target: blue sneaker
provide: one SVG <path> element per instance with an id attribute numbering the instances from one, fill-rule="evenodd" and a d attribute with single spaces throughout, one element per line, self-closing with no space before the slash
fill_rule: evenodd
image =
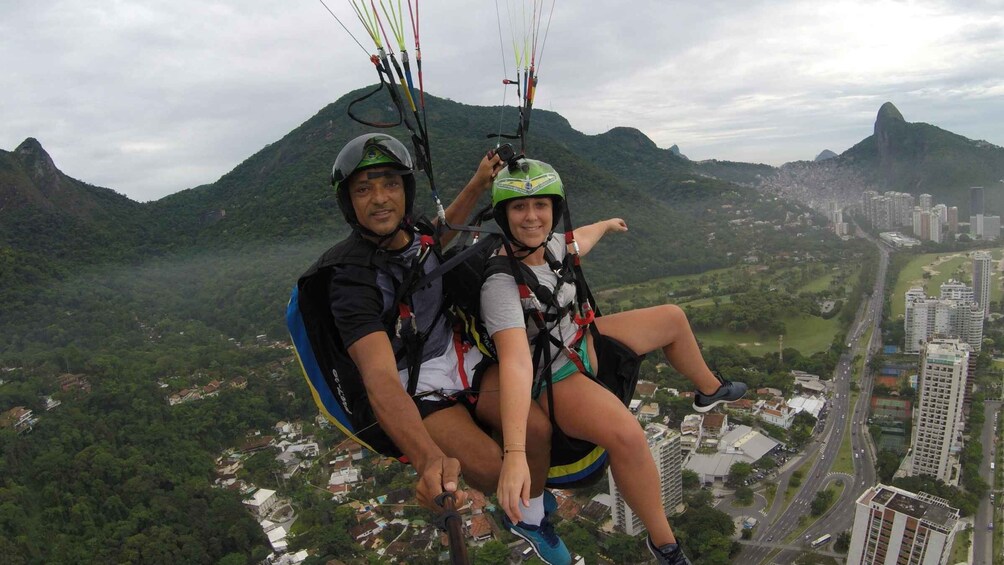
<path id="1" fill-rule="evenodd" d="M 528 542 L 538 557 L 545 563 L 549 565 L 571 565 L 571 555 L 562 540 L 556 534 L 547 516 L 538 527 L 520 522 L 514 525 L 503 512 L 503 525 L 512 533 Z"/>
<path id="2" fill-rule="evenodd" d="M 732 402 L 740 399 L 747 393 L 747 384 L 740 382 L 727 381 L 715 372 L 716 377 L 721 383 L 717 391 L 709 396 L 698 391 L 694 395 L 693 408 L 698 412 L 704 413 L 709 411 L 719 404 L 727 402 Z"/>

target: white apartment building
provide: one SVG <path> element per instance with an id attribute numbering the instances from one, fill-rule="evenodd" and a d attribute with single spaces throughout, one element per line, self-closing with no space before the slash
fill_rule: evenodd
<path id="1" fill-rule="evenodd" d="M 982 214 L 978 214 L 974 216 L 970 216 L 970 235 L 975 238 L 986 240 L 993 240 L 1000 239 L 1001 231 L 1001 221 L 1000 216 L 991 216 Z"/>
<path id="2" fill-rule="evenodd" d="M 993 267 L 993 263 L 991 253 L 984 251 L 978 251 L 973 254 L 973 281 L 975 300 L 982 308 L 985 316 L 989 314 L 989 301 L 991 286 L 991 275 Z"/>
<path id="3" fill-rule="evenodd" d="M 961 301 L 978 302 L 975 298 L 975 293 L 973 287 L 953 279 L 950 279 L 949 281 L 940 285 L 940 294 L 939 298 L 943 300 L 956 300 Z"/>
<path id="4" fill-rule="evenodd" d="M 924 344 L 936 338 L 958 338 L 970 345 L 974 351 L 979 352 L 982 346 L 984 311 L 974 302 L 961 300 L 926 298 L 923 289 L 914 287 L 905 294 L 906 305 L 904 321 L 905 338 L 904 351 L 908 353 L 919 353 Z"/>
<path id="5" fill-rule="evenodd" d="M 847 555 L 847 565 L 939 565 L 947 562 L 955 536 L 961 527 L 959 510 L 950 506 L 948 501 L 925 493 L 916 494 L 894 487 L 878 484 L 865 491 L 856 501 L 855 516 L 850 545 Z"/>
<path id="6" fill-rule="evenodd" d="M 933 201 L 932 195 L 924 193 L 919 195 L 918 200 L 920 208 L 925 211 L 930 211 L 932 207 Z"/>
<path id="7" fill-rule="evenodd" d="M 970 350 L 969 346 L 957 339 L 934 340 L 925 346 L 921 359 L 917 399 L 915 408 L 910 469 L 911 476 L 931 475 L 950 485 L 957 485 L 959 481 L 958 453 L 962 450 L 963 408 Z"/>
<path id="8" fill-rule="evenodd" d="M 682 502 L 682 456 L 680 448 L 680 433 L 660 424 L 651 423 L 645 426 L 646 437 L 660 476 L 661 494 L 663 506 L 667 515 L 677 512 L 677 508 Z M 637 535 L 645 530 L 640 519 L 627 504 L 618 489 L 609 470 L 608 471 L 609 488 L 612 501 L 611 509 L 615 528 L 630 535 Z"/>

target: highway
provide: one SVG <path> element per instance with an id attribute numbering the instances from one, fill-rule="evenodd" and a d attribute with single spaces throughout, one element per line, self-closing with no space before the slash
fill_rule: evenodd
<path id="1" fill-rule="evenodd" d="M 987 530 L 987 525 L 991 523 L 993 506 L 988 496 L 981 501 L 974 518 L 973 545 L 973 562 L 978 565 L 991 565 L 992 545 L 992 531 Z M 1002 403 L 998 401 L 986 401 L 984 405 L 985 409 L 985 422 L 980 436 L 984 452 L 984 458 L 980 466 L 980 473 L 986 480 L 992 492 L 996 492 L 998 496 L 1002 496 L 994 483 L 994 474 L 991 470 L 990 465 L 995 453 L 996 437 L 996 422 Z"/>
<path id="2" fill-rule="evenodd" d="M 853 378 L 855 356 L 863 357 L 863 367 L 867 367 L 872 355 L 881 348 L 880 324 L 882 316 L 884 288 L 889 259 L 889 248 L 859 230 L 858 235 L 873 241 L 880 253 L 874 288 L 870 296 L 860 307 L 848 336 L 848 352 L 840 356 L 833 378 L 834 391 L 828 407 L 822 431 L 797 460 L 777 476 L 777 495 L 754 535 L 752 544 L 744 545 L 736 562 L 790 564 L 808 546 L 808 542 L 826 533 L 835 536 L 853 526 L 855 501 L 865 489 L 876 483 L 875 465 L 876 453 L 867 430 L 868 403 L 873 383 L 866 369 L 859 385 L 860 395 L 852 407 L 850 386 Z M 833 481 L 844 481 L 844 491 L 828 512 L 802 534 L 801 539 L 785 540 L 799 528 L 802 517 L 809 515 L 811 502 L 817 493 Z M 851 434 L 855 477 L 830 472 L 848 429 Z M 792 474 L 802 463 L 815 459 L 789 504 L 785 505 L 785 492 Z M 871 333 L 867 343 L 862 343 L 870 328 Z M 824 553 L 831 549 L 831 544 L 820 549 Z"/>

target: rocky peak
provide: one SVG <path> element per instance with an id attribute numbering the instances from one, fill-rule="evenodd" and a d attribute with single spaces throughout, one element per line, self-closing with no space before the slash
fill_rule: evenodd
<path id="1" fill-rule="evenodd" d="M 54 180 L 58 171 L 54 163 L 49 155 L 35 138 L 29 137 L 22 142 L 14 151 L 15 154 L 25 168 L 31 175 L 35 181 L 48 180 Z"/>
<path id="2" fill-rule="evenodd" d="M 814 160 L 816 162 L 822 161 L 834 158 L 838 155 L 829 149 L 825 149 L 817 155 Z"/>

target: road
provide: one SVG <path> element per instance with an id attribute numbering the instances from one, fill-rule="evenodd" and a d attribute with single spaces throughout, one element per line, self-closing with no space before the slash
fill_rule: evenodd
<path id="1" fill-rule="evenodd" d="M 974 518 L 973 545 L 973 560 L 975 564 L 991 565 L 992 545 L 992 531 L 987 531 L 987 525 L 991 523 L 993 506 L 988 497 L 981 501 Z M 994 474 L 989 467 L 995 453 L 996 422 L 1002 403 L 998 401 L 986 401 L 984 405 L 985 413 L 985 420 L 981 435 L 984 459 L 980 466 L 980 475 L 986 478 L 992 492 L 997 492 L 997 496 L 1001 496 L 999 491 L 995 490 Z M 1000 523 L 996 527 L 1001 527 Z"/>
<path id="2" fill-rule="evenodd" d="M 876 454 L 867 431 L 867 417 L 873 381 L 866 370 L 859 383 L 860 393 L 855 404 L 850 406 L 854 359 L 858 355 L 863 356 L 863 366 L 867 367 L 872 355 L 881 348 L 881 323 L 885 280 L 889 259 L 889 249 L 883 244 L 859 230 L 858 237 L 866 237 L 878 247 L 879 255 L 875 283 L 870 297 L 860 306 L 848 336 L 848 353 L 841 355 L 833 376 L 834 389 L 821 434 L 777 478 L 777 494 L 767 516 L 758 527 L 752 544 L 744 545 L 736 562 L 791 564 L 802 551 L 809 541 L 827 532 L 833 536 L 852 527 L 856 500 L 864 490 L 876 483 L 875 464 Z M 833 482 L 843 481 L 845 487 L 839 501 L 797 540 L 792 540 L 790 545 L 783 545 L 786 538 L 799 528 L 802 517 L 809 515 L 811 502 L 817 493 Z M 830 473 L 848 429 L 850 428 L 855 476 Z M 806 461 L 814 461 L 788 505 L 784 496 L 792 474 Z M 867 343 L 862 343 L 870 328 L 871 333 Z M 779 545 L 771 544 L 777 539 Z"/>

